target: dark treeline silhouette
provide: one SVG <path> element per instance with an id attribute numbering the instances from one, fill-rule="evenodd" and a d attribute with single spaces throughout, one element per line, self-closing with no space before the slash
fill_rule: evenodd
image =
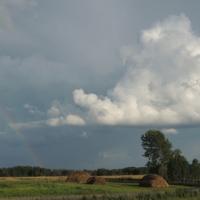
<path id="1" fill-rule="evenodd" d="M 0 168 L 0 177 L 20 177 L 39 176 L 67 176 L 74 170 L 62 169 L 52 169 L 42 168 L 38 166 L 30 167 L 32 166 L 17 166 L 13 167 L 5 168 Z M 127 168 L 117 169 L 110 169 L 100 168 L 96 170 L 88 170 L 84 169 L 84 171 L 86 171 L 90 173 L 92 175 L 102 176 L 103 175 L 131 175 L 144 174 L 148 173 L 148 168 L 146 167 L 137 167 L 139 168 L 133 167 L 125 167 Z"/>
<path id="2" fill-rule="evenodd" d="M 0 177 L 22 177 L 41 176 L 67 176 L 74 170 L 62 169 L 54 169 L 42 168 L 38 166 L 17 166 L 13 167 L 5 168 L 0 168 Z M 187 161 L 185 162 L 183 166 L 181 162 L 180 161 L 181 166 L 178 166 L 178 163 L 173 163 L 172 167 L 168 166 L 168 180 L 176 181 L 191 180 L 196 181 L 200 180 L 200 164 L 197 159 L 194 159 L 190 165 Z M 104 176 L 109 175 L 107 176 L 118 175 L 133 175 L 146 174 L 150 173 L 150 172 L 148 167 L 125 167 L 127 168 L 114 169 L 110 169 L 100 168 L 96 170 L 88 170 L 84 169 L 84 171 L 86 171 L 91 174 L 89 175 L 98 176 Z"/>
<path id="3" fill-rule="evenodd" d="M 0 177 L 21 177 L 38 176 L 67 176 L 73 170 L 61 169 L 51 169 L 43 168 L 36 166 L 33 167 L 29 166 L 17 166 L 13 167 L 5 168 L 0 168 Z"/>
<path id="4" fill-rule="evenodd" d="M 199 181 L 200 179 L 200 164 L 198 160 L 194 158 L 191 164 L 184 158 L 182 161 L 182 158 L 184 157 L 180 156 L 180 159 L 175 157 L 176 158 L 173 157 L 168 164 L 167 173 L 167 177 L 164 177 L 168 180 L 173 181 Z M 146 167 L 137 167 L 139 168 L 133 167 L 125 167 L 127 168 L 117 169 L 111 169 L 111 170 L 103 168 L 98 169 L 93 171 L 89 171 L 87 170 L 90 174 L 99 176 L 106 175 L 131 175 L 148 174 L 152 173 L 150 168 Z"/>
<path id="5" fill-rule="evenodd" d="M 100 176 L 113 175 L 132 175 L 147 174 L 149 171 L 150 170 L 146 167 L 125 167 L 127 168 L 115 169 L 110 169 L 100 168 L 96 170 L 84 170 L 88 172 L 92 175 Z"/>

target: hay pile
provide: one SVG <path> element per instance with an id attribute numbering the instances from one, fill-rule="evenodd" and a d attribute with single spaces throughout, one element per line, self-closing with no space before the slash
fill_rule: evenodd
<path id="1" fill-rule="evenodd" d="M 78 170 L 76 171 L 74 171 L 67 177 L 66 182 L 75 183 L 87 183 L 87 180 L 91 177 L 89 173 L 84 171 Z"/>
<path id="2" fill-rule="evenodd" d="M 160 176 L 155 174 L 151 174 L 144 176 L 141 180 L 139 184 L 140 186 L 145 187 L 153 187 L 160 188 L 169 187 L 168 183 Z"/>
<path id="3" fill-rule="evenodd" d="M 106 183 L 106 181 L 104 178 L 100 177 L 97 177 L 93 176 L 95 177 L 91 177 L 87 180 L 87 184 L 103 185 L 107 184 Z"/>

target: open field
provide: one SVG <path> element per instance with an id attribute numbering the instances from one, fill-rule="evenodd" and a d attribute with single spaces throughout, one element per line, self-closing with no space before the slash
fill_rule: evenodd
<path id="1" fill-rule="evenodd" d="M 36 182 L 64 182 L 66 180 L 67 176 L 41 176 L 37 177 L 0 177 L 0 182 L 4 181 L 19 182 L 24 181 L 25 183 L 25 181 L 29 182 L 27 181 Z M 119 176 L 113 175 L 115 176 L 101 176 L 102 178 L 117 179 L 124 179 L 122 178 L 126 179 L 130 178 L 131 179 L 142 179 L 144 175 L 117 175 Z"/>
<path id="2" fill-rule="evenodd" d="M 67 176 L 43 176 L 39 177 L 0 177 L 0 182 L 4 181 L 17 182 L 64 182 L 67 178 Z M 145 175 L 123 175 L 119 176 L 100 176 L 103 178 L 112 180 L 113 179 L 132 179 L 136 180 L 136 179 L 140 180 Z"/>
<path id="3" fill-rule="evenodd" d="M 95 195 L 97 198 L 99 195 L 110 196 L 106 199 L 116 199 L 121 196 L 128 195 L 133 198 L 135 194 L 141 193 L 145 194 L 146 193 L 155 193 L 164 191 L 167 192 L 171 192 L 177 189 L 190 188 L 185 186 L 177 186 L 172 185 L 168 188 L 147 188 L 139 187 L 138 184 L 132 183 L 127 183 L 109 182 L 105 185 L 93 185 L 73 183 L 65 183 L 66 177 L 5 177 L 0 177 L 0 199 L 9 199 L 9 200 L 13 199 L 20 200 L 18 199 L 29 200 L 37 200 L 41 199 L 41 200 L 78 199 L 82 199 L 82 195 Z M 115 178 L 123 178 L 120 176 L 115 176 Z M 114 195 L 117 198 L 110 198 Z M 189 200 L 198 200 L 194 198 Z M 128 176 L 122 176 L 125 178 Z M 135 176 L 132 177 L 136 178 Z"/>

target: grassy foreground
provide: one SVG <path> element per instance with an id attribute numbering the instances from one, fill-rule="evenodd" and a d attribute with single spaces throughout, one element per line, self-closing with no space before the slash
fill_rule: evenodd
<path id="1" fill-rule="evenodd" d="M 68 195 L 77 195 L 98 194 L 112 194 L 133 193 L 140 193 L 158 191 L 170 191 L 179 188 L 183 188 L 183 186 L 171 186 L 170 188 L 164 189 L 160 189 L 142 188 L 135 184 L 129 183 L 131 184 L 123 183 L 107 183 L 107 186 L 95 185 L 82 184 L 62 183 L 32 182 L 27 183 L 25 182 L 1 182 L 0 185 L 0 198 L 5 197 L 18 197 L 31 196 L 35 196 Z"/>
<path id="2" fill-rule="evenodd" d="M 122 194 L 126 194 L 129 195 L 137 193 L 142 193 L 162 191 L 166 191 L 170 192 L 177 189 L 190 188 L 185 186 L 170 186 L 169 188 L 161 189 L 163 188 L 158 189 L 154 188 L 143 188 L 138 186 L 138 184 L 130 183 L 123 183 L 109 182 L 105 185 L 92 185 L 84 184 L 66 183 L 63 181 L 67 178 L 63 177 L 36 177 L 34 178 L 0 178 L 0 199 L 10 198 L 15 197 L 42 197 L 49 196 L 47 197 L 63 196 L 63 198 L 70 195 L 82 195 L 84 200 L 89 199 L 85 195 L 94 195 L 94 199 L 100 194 L 105 196 L 105 199 L 127 199 L 126 197 L 122 197 Z M 115 194 L 116 194 L 116 198 L 108 198 L 109 196 Z M 188 198 L 191 200 L 196 200 L 200 198 Z M 170 199 L 176 199 L 175 197 Z M 180 200 L 182 198 L 176 198 Z M 186 200 L 188 199 L 184 198 Z"/>

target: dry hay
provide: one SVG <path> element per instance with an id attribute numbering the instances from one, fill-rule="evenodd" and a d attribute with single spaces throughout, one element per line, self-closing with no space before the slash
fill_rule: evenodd
<path id="1" fill-rule="evenodd" d="M 24 183 L 29 182 L 62 182 L 66 180 L 66 176 L 41 176 L 39 177 L 0 177 L 0 182 L 4 181 L 15 182 L 26 182 Z"/>
<path id="2" fill-rule="evenodd" d="M 100 176 L 103 177 L 105 179 L 141 179 L 146 175 L 110 175 L 106 176 Z"/>
<path id="3" fill-rule="evenodd" d="M 153 187 L 160 188 L 169 187 L 168 183 L 165 180 L 165 179 L 158 175 L 154 174 L 151 174 L 144 176 L 141 180 L 139 184 L 140 186 L 145 187 Z"/>
<path id="4" fill-rule="evenodd" d="M 87 180 L 91 177 L 89 173 L 85 171 L 77 170 L 78 171 L 74 171 L 67 177 L 66 182 L 77 183 L 87 183 Z"/>
<path id="5" fill-rule="evenodd" d="M 87 181 L 87 184 L 103 185 L 107 184 L 106 183 L 106 180 L 104 178 L 100 177 L 92 176 L 94 177 L 90 177 Z"/>

